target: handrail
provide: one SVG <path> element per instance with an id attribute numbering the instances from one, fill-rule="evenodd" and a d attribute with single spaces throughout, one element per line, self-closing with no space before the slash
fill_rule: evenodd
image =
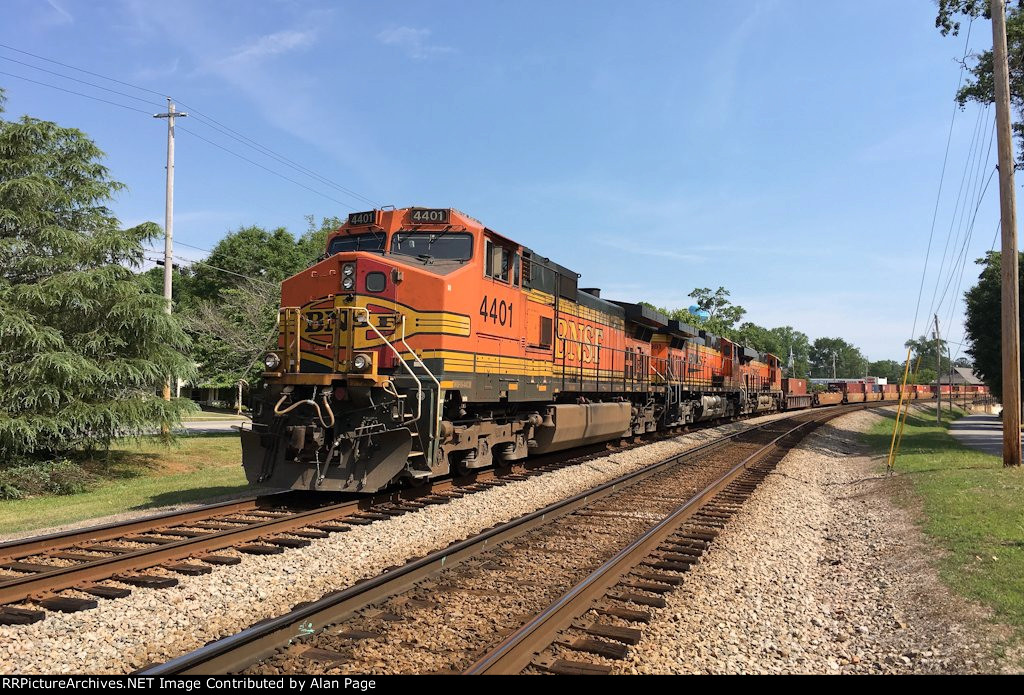
<path id="1" fill-rule="evenodd" d="M 361 311 L 366 314 L 365 323 L 391 350 L 395 355 L 403 367 L 416 382 L 417 388 L 417 413 L 415 421 L 420 419 L 422 412 L 422 385 L 418 376 L 412 370 L 392 343 L 386 339 L 380 331 L 374 326 L 370 320 L 370 313 L 368 309 L 364 307 L 352 307 L 353 313 Z"/>
<path id="2" fill-rule="evenodd" d="M 437 399 L 435 405 L 435 426 L 433 434 L 435 439 L 440 434 L 441 418 L 442 415 L 441 408 L 442 389 L 439 381 L 433 374 L 412 348 L 407 343 L 405 337 L 406 318 L 404 314 L 402 316 L 402 331 L 400 340 L 403 345 L 411 354 L 416 364 L 420 366 L 434 382 L 437 388 Z M 429 458 L 427 463 L 433 463 Z M 419 383 L 418 376 L 416 381 Z"/>

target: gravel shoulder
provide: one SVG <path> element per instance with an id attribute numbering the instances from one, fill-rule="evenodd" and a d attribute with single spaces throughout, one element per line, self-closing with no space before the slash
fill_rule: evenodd
<path id="1" fill-rule="evenodd" d="M 25 626 L 0 626 L 0 673 L 124 673 L 154 662 L 161 662 L 241 630 L 258 621 L 279 615 L 301 602 L 312 601 L 393 566 L 585 490 L 607 480 L 691 448 L 718 436 L 786 415 L 776 414 L 698 431 L 642 447 L 611 453 L 607 456 L 397 517 L 313 542 L 310 546 L 275 556 L 242 555 L 239 565 L 216 568 L 211 574 L 197 577 L 180 576 L 178 587 L 162 590 L 136 588 L 127 599 L 101 600 L 97 609 L 68 614 L 51 613 L 41 622 Z"/>
<path id="2" fill-rule="evenodd" d="M 892 501 L 902 488 L 900 477 L 886 477 L 878 473 L 879 459 L 866 454 L 859 435 L 881 416 L 859 411 L 822 426 L 780 464 L 718 538 L 706 558 L 695 567 L 680 590 L 671 595 L 619 671 L 629 673 L 984 673 L 1013 670 L 1014 659 L 1001 660 L 996 656 L 1006 645 L 1010 632 L 993 622 L 990 612 L 948 590 L 935 571 L 937 553 L 915 523 L 914 513 Z"/>

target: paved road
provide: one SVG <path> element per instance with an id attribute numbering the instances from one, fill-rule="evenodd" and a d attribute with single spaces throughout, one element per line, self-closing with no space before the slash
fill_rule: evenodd
<path id="1" fill-rule="evenodd" d="M 963 444 L 997 456 L 1002 456 L 1002 421 L 999 415 L 978 414 L 964 417 L 952 423 L 950 427 L 950 434 Z"/>
<path id="2" fill-rule="evenodd" d="M 182 429 L 191 434 L 203 434 L 220 433 L 236 431 L 238 426 L 244 422 L 251 422 L 246 418 L 238 419 L 223 419 L 203 420 L 187 421 L 183 423 Z"/>

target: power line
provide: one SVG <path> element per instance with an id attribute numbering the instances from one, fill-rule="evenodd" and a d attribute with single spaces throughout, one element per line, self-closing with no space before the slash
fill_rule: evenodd
<path id="1" fill-rule="evenodd" d="M 914 339 L 916 331 L 916 323 L 918 319 L 921 299 L 929 261 L 932 242 L 941 196 L 952 136 L 958 105 L 954 103 L 949 129 L 938 189 L 929 236 L 924 266 L 922 270 L 922 274 L 910 339 Z M 970 21 L 966 35 L 964 51 L 956 91 L 959 92 L 966 64 L 966 57 L 968 53 L 970 35 L 973 24 L 973 16 Z"/>
<path id="2" fill-rule="evenodd" d="M 950 249 L 950 243 L 954 238 L 953 232 L 956 227 L 956 234 L 955 239 L 959 239 L 963 226 L 964 217 L 969 204 L 964 194 L 974 189 L 974 163 L 976 156 L 980 163 L 981 141 L 980 134 L 982 129 L 983 117 L 988 108 L 978 110 L 977 122 L 972 137 L 964 167 L 960 186 L 955 203 L 945 241 L 942 258 L 938 269 L 928 312 L 929 315 L 935 313 L 935 302 L 939 286 L 942 280 L 943 272 Z M 957 222 L 959 216 L 959 225 Z M 956 245 L 954 241 L 954 250 Z"/>
<path id="3" fill-rule="evenodd" d="M 177 99 L 178 104 L 187 109 L 203 124 L 303 174 L 345 193 L 354 198 L 376 207 L 380 207 L 379 203 L 348 188 L 315 171 L 296 162 L 200 111 Z M 160 92 L 94 72 L 0 43 L 0 47 L 63 67 L 162 97 L 166 96 Z M 10 58 L 0 56 L 1 58 L 67 79 L 72 80 L 150 104 L 156 103 L 135 96 L 114 90 L 66 75 Z"/>
<path id="4" fill-rule="evenodd" d="M 61 91 L 71 94 L 127 109 L 151 116 L 151 113 L 135 107 L 122 104 L 79 92 L 29 78 L 11 73 L 0 71 L 0 75 L 4 75 L 22 80 L 42 86 Z"/>
<path id="5" fill-rule="evenodd" d="M 175 129 L 189 134 L 250 164 L 334 202 L 350 210 L 356 210 L 353 206 L 315 189 L 259 163 L 224 146 L 179 125 Z M 5 75 L 24 80 L 31 83 L 123 108 L 147 115 L 152 116 L 150 112 L 135 107 L 122 104 L 72 90 L 48 83 L 35 80 L 11 73 L 0 71 L 0 75 Z"/>
<path id="6" fill-rule="evenodd" d="M 168 96 L 159 92 L 100 74 L 42 56 L 22 50 L 6 44 L 0 43 L 0 47 L 35 58 L 86 74 L 113 82 L 136 89 L 154 94 L 163 98 Z"/>
<path id="7" fill-rule="evenodd" d="M 276 152 L 221 123 L 189 105 L 179 101 L 180 105 L 190 110 L 193 115 L 198 117 L 199 122 L 246 146 L 310 177 L 347 194 L 376 208 L 381 206 L 378 202 L 338 184 L 324 176 Z"/>
<path id="8" fill-rule="evenodd" d="M 961 213 L 961 228 L 964 234 L 964 240 L 959 254 L 951 257 L 951 274 L 943 293 L 936 304 L 933 296 L 933 304 L 932 309 L 939 313 L 952 277 L 956 272 L 956 266 L 966 259 L 967 250 L 974 230 L 974 226 L 981 203 L 991 181 L 997 169 L 993 168 L 982 189 L 982 180 L 979 167 L 977 182 L 978 192 L 974 197 L 973 213 L 968 221 L 967 213 L 968 209 L 966 204 Z M 991 148 L 992 142 L 990 138 L 990 148 L 986 157 L 985 166 L 987 167 L 991 158 Z M 957 243 L 960 237 L 959 229 L 952 248 L 955 254 Z M 940 270 L 936 282 L 936 290 L 942 278 L 942 266 Z"/>
<path id="9" fill-rule="evenodd" d="M 260 278 L 250 276 L 213 265 L 205 261 L 187 258 L 179 255 L 177 261 L 183 261 L 189 264 L 196 264 L 205 266 L 217 271 L 221 272 L 254 282 L 259 282 L 275 288 L 279 287 L 279 285 Z M 163 262 L 162 258 L 156 257 L 144 256 L 146 260 L 159 264 Z M 151 253 L 158 253 L 158 250 L 146 249 Z"/>
<path id="10" fill-rule="evenodd" d="M 0 59 L 8 61 L 62 78 L 73 81 L 135 100 L 151 105 L 160 107 L 161 105 L 157 103 L 128 93 L 115 90 L 94 83 L 40 67 L 28 63 L 4 56 L 0 56 Z"/>
<path id="11" fill-rule="evenodd" d="M 265 166 L 230 149 L 181 126 L 177 126 L 177 130 L 187 133 L 205 142 L 261 169 L 323 197 L 351 210 L 355 210 L 356 208 L 327 194 L 312 188 L 298 181 Z"/>
<path id="12" fill-rule="evenodd" d="M 952 278 L 956 275 L 956 265 L 965 265 L 970 241 L 973 235 L 974 223 L 984 195 L 988 191 L 988 186 L 997 170 L 993 169 L 988 179 L 982 192 L 982 197 L 978 200 L 970 226 L 965 237 L 958 259 L 951 270 L 951 273 L 938 303 L 935 307 L 936 312 L 940 311 L 947 292 L 952 282 Z"/>

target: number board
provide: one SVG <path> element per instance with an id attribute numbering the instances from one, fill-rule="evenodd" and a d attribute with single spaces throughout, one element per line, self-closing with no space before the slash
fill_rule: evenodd
<path id="1" fill-rule="evenodd" d="M 427 209 L 417 208 L 409 211 L 409 219 L 414 224 L 448 224 L 450 217 L 450 209 Z"/>
<path id="2" fill-rule="evenodd" d="M 376 212 L 374 209 L 373 211 L 359 212 L 352 213 L 348 215 L 348 225 L 367 225 L 376 223 Z"/>

